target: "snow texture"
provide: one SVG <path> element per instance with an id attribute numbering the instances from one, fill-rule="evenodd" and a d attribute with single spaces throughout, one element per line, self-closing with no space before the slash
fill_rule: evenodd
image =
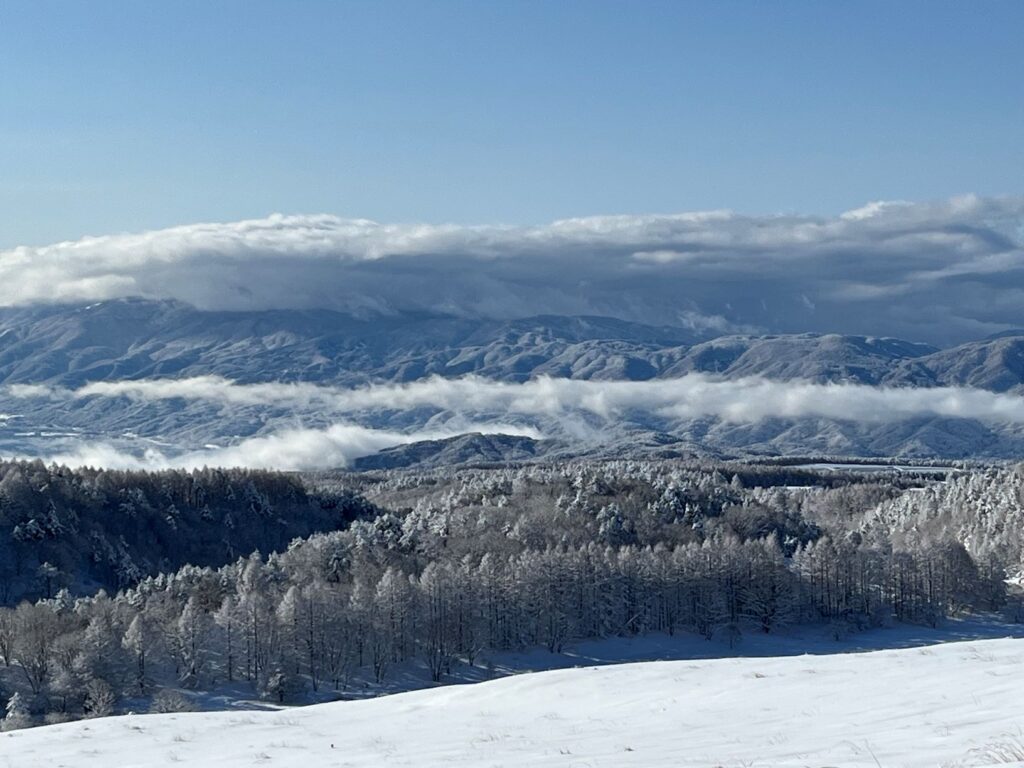
<path id="1" fill-rule="evenodd" d="M 0 765 L 30 768 L 191 765 L 195 766 L 445 766 L 449 768 L 495 766 L 623 767 L 748 766 L 955 766 L 1005 764 L 1024 766 L 1024 714 L 1019 707 L 1024 670 L 1024 639 L 996 639 L 866 653 L 637 663 L 526 674 L 495 681 L 281 711 L 124 716 L 6 733 L 0 736 Z"/>

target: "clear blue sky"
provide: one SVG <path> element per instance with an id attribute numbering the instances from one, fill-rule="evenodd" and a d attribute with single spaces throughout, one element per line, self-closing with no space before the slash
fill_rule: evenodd
<path id="1" fill-rule="evenodd" d="M 0 247 L 191 222 L 261 216 L 271 212 L 324 212 L 394 221 L 538 223 L 573 215 L 731 208 L 747 212 L 836 212 L 878 198 L 932 199 L 960 193 L 1020 194 L 1024 183 L 1024 2 L 616 2 L 553 0 L 546 2 L 340 2 L 177 0 L 170 2 L 6 0 L 0 10 Z"/>

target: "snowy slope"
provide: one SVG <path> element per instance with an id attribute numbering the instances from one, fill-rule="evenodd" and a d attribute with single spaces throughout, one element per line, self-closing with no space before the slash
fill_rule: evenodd
<path id="1" fill-rule="evenodd" d="M 491 682 L 275 712 L 236 712 L 118 717 L 9 733 L 0 736 L 0 765 L 21 768 L 71 766 L 75 768 L 182 765 L 193 766 L 445 766 L 449 768 L 495 766 L 642 766 L 646 768 L 694 766 L 922 766 L 995 764 L 996 750 L 1024 750 L 1024 640 L 1008 638 L 859 654 L 656 662 L 528 674 Z"/>

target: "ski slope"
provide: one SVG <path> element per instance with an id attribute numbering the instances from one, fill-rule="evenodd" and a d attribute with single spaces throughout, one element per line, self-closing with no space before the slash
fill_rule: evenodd
<path id="1" fill-rule="evenodd" d="M 523 766 L 678 768 L 688 766 L 855 766 L 893 768 L 899 766 L 1024 765 L 1024 639 L 1002 639 L 951 643 L 919 648 L 828 655 L 656 662 L 533 673 L 489 682 L 286 710 L 126 716 L 0 734 L 0 766 L 22 767 L 125 768 L 132 766 L 246 767 L 263 765 L 302 768 L 325 766 L 438 766 L 468 768 Z"/>

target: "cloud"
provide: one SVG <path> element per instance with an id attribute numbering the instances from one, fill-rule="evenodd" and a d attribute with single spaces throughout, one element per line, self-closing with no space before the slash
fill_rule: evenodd
<path id="1" fill-rule="evenodd" d="M 104 409 L 115 399 L 132 400 L 131 421 L 145 423 L 161 404 L 190 409 L 193 418 L 262 425 L 264 432 L 225 445 L 186 450 L 127 436 L 114 440 L 63 435 L 61 447 L 41 457 L 62 464 L 154 469 L 170 467 L 235 466 L 304 470 L 347 466 L 356 458 L 399 445 L 474 432 L 560 439 L 581 447 L 604 444 L 636 427 L 683 434 L 695 420 L 712 419 L 724 425 L 751 425 L 771 419 L 817 419 L 869 425 L 935 417 L 977 420 L 997 426 L 1024 425 L 1024 397 L 968 388 L 889 388 L 852 384 L 825 384 L 757 378 L 722 380 L 700 373 L 679 378 L 644 381 L 596 381 L 544 377 L 521 383 L 500 382 L 472 376 L 458 379 L 433 378 L 404 384 L 383 384 L 348 389 L 304 383 L 241 384 L 216 376 L 93 383 L 74 390 L 35 385 L 7 387 L 8 396 L 24 400 L 29 411 L 42 399 Z M 327 424 L 318 428 L 289 426 L 305 422 Z"/>
<path id="2" fill-rule="evenodd" d="M 22 247 L 0 252 L 0 306 L 99 301 L 130 296 L 180 300 L 204 309 L 327 308 L 359 313 L 441 312 L 473 317 L 509 318 L 540 314 L 601 314 L 633 320 L 697 327 L 708 334 L 756 329 L 774 332 L 840 332 L 900 336 L 946 344 L 1017 326 L 1024 283 L 1024 198 L 983 199 L 969 196 L 936 203 L 873 203 L 835 217 L 787 215 L 749 216 L 726 211 L 568 219 L 541 226 L 480 226 L 392 224 L 330 216 L 282 216 L 231 223 L 196 224 L 149 232 L 92 237 L 41 247 Z"/>
<path id="3" fill-rule="evenodd" d="M 243 440 L 235 445 L 175 453 L 152 447 L 133 452 L 104 441 L 85 443 L 45 457 L 46 461 L 71 466 L 94 466 L 115 469 L 142 469 L 153 470 L 171 468 L 193 469 L 207 466 L 261 468 L 284 470 L 314 470 L 349 466 L 355 458 L 374 454 L 385 449 L 424 440 L 445 439 L 469 432 L 518 435 L 539 439 L 538 431 L 508 424 L 470 424 L 463 430 L 424 430 L 407 433 L 372 429 L 350 424 L 334 424 L 325 429 L 291 429 Z"/>
<path id="4" fill-rule="evenodd" d="M 798 381 L 780 381 L 754 377 L 726 381 L 699 373 L 677 378 L 642 381 L 607 381 L 542 377 L 522 383 L 496 381 L 474 376 L 452 379 L 436 377 L 409 383 L 346 388 L 300 383 L 240 384 L 218 376 L 92 383 L 73 390 L 46 387 L 13 385 L 7 389 L 12 397 L 75 400 L 90 398 L 126 398 L 143 403 L 171 400 L 199 401 L 231 406 L 259 406 L 351 416 L 428 409 L 470 420 L 498 415 L 560 419 L 571 414 L 585 414 L 608 422 L 625 420 L 631 412 L 643 412 L 664 418 L 685 419 L 712 417 L 734 423 L 752 423 L 771 418 L 819 418 L 865 422 L 882 422 L 925 416 L 975 419 L 1003 423 L 1024 423 L 1024 397 L 962 387 L 892 388 L 852 384 L 821 384 Z M 505 423 L 493 429 L 515 429 Z"/>

